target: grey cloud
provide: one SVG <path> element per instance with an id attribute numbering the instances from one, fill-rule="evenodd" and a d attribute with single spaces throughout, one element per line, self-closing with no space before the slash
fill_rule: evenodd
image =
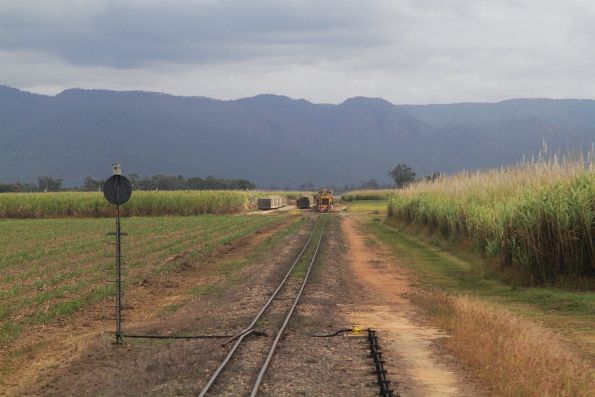
<path id="1" fill-rule="evenodd" d="M 47 93 L 70 87 L 156 90 L 185 95 L 205 95 L 220 98 L 231 98 L 269 92 L 322 101 L 338 102 L 353 95 L 381 96 L 398 103 L 495 100 L 521 96 L 592 97 L 595 90 L 595 2 L 584 0 L 503 0 L 499 1 L 435 0 L 232 1 L 84 0 L 0 0 L 0 82 Z"/>
<path id="2" fill-rule="evenodd" d="M 78 19 L 67 14 L 62 17 L 40 13 L 31 19 L 27 13 L 6 13 L 0 17 L 0 48 L 4 50 L 36 50 L 57 55 L 72 63 L 122 67 L 136 67 L 148 62 L 226 62 L 266 56 L 286 56 L 307 47 L 310 53 L 324 58 L 341 53 L 346 48 L 375 46 L 387 41 L 378 25 L 387 22 L 381 8 L 360 3 L 354 7 L 347 2 L 334 1 L 321 8 L 317 2 L 247 1 L 213 1 L 191 2 L 175 1 L 150 3 L 106 2 L 105 7 L 83 14 Z"/>

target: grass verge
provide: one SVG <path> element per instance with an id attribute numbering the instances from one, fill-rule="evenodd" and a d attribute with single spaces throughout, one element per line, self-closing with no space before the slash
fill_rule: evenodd
<path id="1" fill-rule="evenodd" d="M 446 346 L 478 371 L 484 380 L 494 387 L 497 395 L 510 396 L 591 396 L 595 386 L 593 367 L 590 362 L 569 350 L 558 334 L 536 323 L 527 321 L 509 311 L 468 296 L 454 296 L 435 292 L 418 296 L 416 301 L 430 313 L 435 321 L 451 335 L 445 341 Z"/>
<path id="2" fill-rule="evenodd" d="M 506 283 L 484 266 L 473 263 L 466 257 L 457 256 L 398 228 L 384 223 L 382 218 L 369 213 L 363 217 L 364 227 L 370 236 L 376 237 L 394 252 L 402 266 L 413 270 L 422 286 L 421 293 L 414 298 L 436 323 L 448 331 L 451 337 L 445 341 L 447 347 L 469 364 L 494 387 L 498 395 L 517 396 L 588 396 L 595 386 L 595 375 L 593 363 L 595 356 L 595 293 L 571 291 L 556 288 L 515 286 Z"/>

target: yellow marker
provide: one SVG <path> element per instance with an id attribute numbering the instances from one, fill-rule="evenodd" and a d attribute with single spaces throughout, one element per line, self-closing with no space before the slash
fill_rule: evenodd
<path id="1" fill-rule="evenodd" d="M 348 336 L 359 336 L 365 332 L 365 329 L 361 328 L 356 326 L 351 329 L 352 330 L 344 335 Z"/>

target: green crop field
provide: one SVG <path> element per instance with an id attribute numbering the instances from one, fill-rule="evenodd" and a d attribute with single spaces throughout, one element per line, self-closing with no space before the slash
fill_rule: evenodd
<path id="1" fill-rule="evenodd" d="M 129 202 L 123 205 L 121 213 L 125 216 L 188 215 L 211 214 L 227 214 L 240 212 L 248 207 L 252 193 L 240 191 L 171 191 L 155 192 L 140 191 L 134 192 Z M 6 193 L 0 194 L 0 218 L 36 218 L 74 216 L 79 217 L 102 217 L 114 215 L 114 207 L 105 200 L 102 193 L 96 192 L 57 192 L 55 193 Z"/>
<path id="2" fill-rule="evenodd" d="M 515 168 L 461 174 L 418 183 L 396 192 L 389 200 L 389 214 L 407 223 L 422 224 L 441 233 L 444 237 L 454 242 L 469 242 L 485 256 L 499 258 L 506 270 L 519 272 L 519 277 L 531 283 L 552 283 L 565 278 L 575 279 L 595 275 L 595 177 L 593 164 L 587 165 L 582 161 L 561 163 L 553 160 L 525 164 Z"/>
<path id="3" fill-rule="evenodd" d="M 378 215 L 386 216 L 387 213 L 388 203 L 386 199 L 382 200 L 359 200 L 353 201 L 348 203 L 347 208 L 347 212 L 353 212 L 358 213 L 367 212 Z"/>
<path id="4" fill-rule="evenodd" d="M 104 234 L 114 230 L 113 219 L 71 218 L 67 219 L 0 219 L 0 346 L 17 337 L 25 327 L 50 321 L 57 317 L 66 316 L 113 293 L 113 284 L 107 281 L 113 277 L 113 245 L 107 245 L 111 237 Z M 125 265 L 128 270 L 125 277 L 128 282 L 137 282 L 144 278 L 177 266 L 184 260 L 209 254 L 218 247 L 254 232 L 266 226 L 284 220 L 286 216 L 220 215 L 203 215 L 192 217 L 134 217 L 123 220 L 123 230 L 129 234 L 125 239 Z"/>
<path id="5" fill-rule="evenodd" d="M 352 191 L 345 193 L 341 196 L 341 199 L 346 202 L 362 201 L 373 200 L 385 200 L 394 194 L 396 190 L 394 189 L 384 189 L 382 190 L 360 190 Z"/>
<path id="6" fill-rule="evenodd" d="M 256 198 L 271 195 L 281 195 L 290 200 L 294 199 L 303 193 L 294 191 L 271 192 L 263 191 L 140 191 L 134 192 L 130 201 L 122 206 L 122 216 L 147 216 L 176 215 L 185 216 L 207 214 L 229 214 L 238 213 L 255 207 Z M 114 206 L 110 205 L 100 192 L 52 192 L 48 193 L 0 193 L 0 218 L 40 218 L 63 217 L 106 217 L 115 215 Z"/>

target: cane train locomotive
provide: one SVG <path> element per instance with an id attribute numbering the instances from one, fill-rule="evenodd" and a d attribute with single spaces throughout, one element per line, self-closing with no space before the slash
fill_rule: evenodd
<path id="1" fill-rule="evenodd" d="M 323 189 L 319 191 L 317 199 L 317 208 L 318 212 L 324 213 L 333 211 L 333 197 L 332 190 L 328 189 Z"/>

